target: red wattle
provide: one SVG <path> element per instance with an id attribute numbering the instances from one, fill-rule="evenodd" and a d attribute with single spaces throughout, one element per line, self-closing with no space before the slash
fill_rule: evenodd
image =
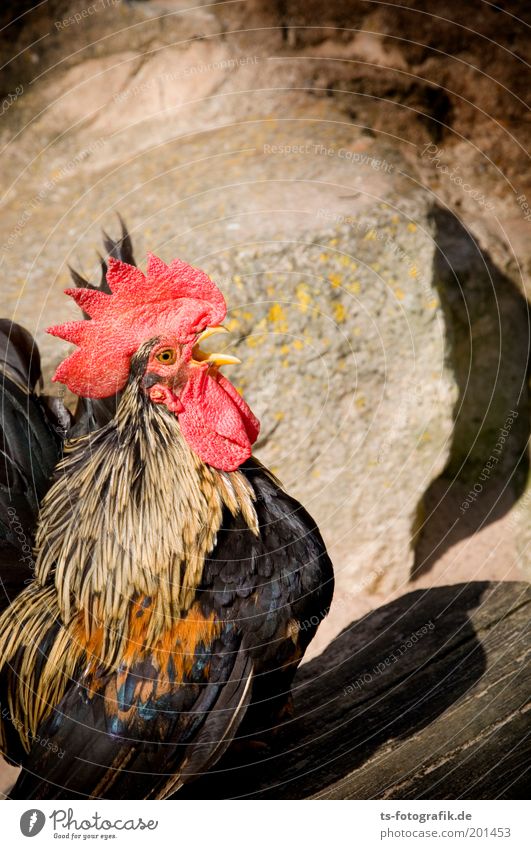
<path id="1" fill-rule="evenodd" d="M 249 441 L 253 444 L 256 440 L 259 434 L 260 428 L 260 422 L 252 412 L 247 404 L 230 381 L 222 374 L 218 372 L 215 377 L 220 387 L 227 393 L 234 404 L 238 407 Z"/>
<path id="2" fill-rule="evenodd" d="M 235 471 L 251 454 L 251 447 L 258 434 L 259 423 L 245 402 L 225 377 L 204 367 L 191 367 L 190 377 L 180 395 L 180 400 L 185 410 L 177 415 L 183 434 L 192 448 L 206 464 L 225 471 Z"/>

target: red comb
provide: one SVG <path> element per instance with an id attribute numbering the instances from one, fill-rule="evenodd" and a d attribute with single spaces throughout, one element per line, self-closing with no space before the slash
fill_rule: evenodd
<path id="1" fill-rule="evenodd" d="M 89 316 L 91 320 L 74 321 L 48 328 L 47 332 L 77 345 L 79 349 L 60 364 L 52 380 L 64 382 L 74 393 L 83 397 L 103 398 L 113 395 L 124 387 L 128 378 L 131 357 L 142 343 L 153 337 L 170 334 L 185 344 L 207 326 L 221 324 L 226 314 L 225 301 L 220 291 L 206 273 L 177 259 L 168 264 L 149 253 L 146 276 L 140 269 L 112 258 L 108 260 L 107 280 L 112 294 L 89 289 L 67 289 L 66 291 Z"/>

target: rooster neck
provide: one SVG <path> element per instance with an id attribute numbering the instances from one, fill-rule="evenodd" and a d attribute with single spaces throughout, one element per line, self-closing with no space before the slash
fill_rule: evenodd
<path id="1" fill-rule="evenodd" d="M 103 628 L 108 650 L 112 655 L 126 636 L 124 625 L 134 603 L 149 597 L 153 612 L 145 642 L 153 644 L 168 627 L 191 606 L 202 576 L 204 560 L 214 547 L 225 507 L 234 515 L 241 514 L 253 532 L 258 533 L 253 489 L 241 471 L 226 473 L 207 466 L 192 452 L 181 434 L 177 418 L 165 408 L 152 404 L 136 380 L 126 387 L 113 421 L 99 430 L 65 444 L 65 457 L 56 468 L 56 480 L 42 503 L 36 538 L 38 583 L 44 584 L 54 579 L 63 622 L 77 621 L 87 635 Z"/>

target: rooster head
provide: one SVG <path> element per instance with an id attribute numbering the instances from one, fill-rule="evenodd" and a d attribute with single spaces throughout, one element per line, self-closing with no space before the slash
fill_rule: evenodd
<path id="1" fill-rule="evenodd" d="M 207 464 L 225 471 L 235 470 L 248 458 L 259 431 L 259 422 L 234 387 L 218 370 L 221 365 L 240 362 L 234 356 L 202 352 L 200 345 L 209 337 L 226 330 L 220 325 L 226 314 L 226 303 L 220 291 L 207 274 L 179 260 L 166 264 L 156 256 L 149 254 L 146 274 L 136 267 L 112 258 L 108 260 L 107 281 L 112 294 L 93 289 L 67 289 L 66 293 L 90 316 L 90 320 L 74 321 L 48 328 L 48 332 L 78 346 L 77 350 L 59 365 L 52 380 L 63 383 L 78 396 L 90 398 L 109 397 L 124 389 L 131 377 L 135 377 L 151 403 L 164 406 L 177 417 L 182 434 L 196 454 Z M 132 375 L 132 363 L 141 362 L 142 375 Z"/>

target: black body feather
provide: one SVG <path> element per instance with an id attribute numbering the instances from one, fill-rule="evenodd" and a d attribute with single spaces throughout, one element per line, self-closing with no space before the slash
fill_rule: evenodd
<path id="1" fill-rule="evenodd" d="M 48 489 L 52 473 L 61 455 L 61 447 L 68 416 L 59 401 L 49 402 L 36 392 L 41 381 L 40 356 L 34 340 L 27 330 L 3 318 L 0 322 L 0 575 L 0 610 L 4 609 L 33 575 L 33 559 L 32 554 L 33 538 L 40 502 Z"/>
<path id="2" fill-rule="evenodd" d="M 12 794 L 12 798 L 85 798 L 93 795 L 108 798 L 151 798 L 166 790 L 173 793 L 183 783 L 203 774 L 238 736 L 238 730 L 245 715 L 245 739 L 271 730 L 290 698 L 290 688 L 297 665 L 329 607 L 333 590 L 332 567 L 316 525 L 301 505 L 284 493 L 257 461 L 250 461 L 242 468 L 257 494 L 256 508 L 262 533 L 257 539 L 241 520 L 227 516 L 215 549 L 206 562 L 197 600 L 207 615 L 213 609 L 226 626 L 218 639 L 198 653 L 196 667 L 185 683 L 144 702 L 137 698 L 135 722 L 119 724 L 109 712 L 108 693 L 89 699 L 82 685 L 73 686 L 38 733 L 48 745 L 35 744 L 24 762 L 24 771 Z M 147 666 L 133 670 L 129 693 L 124 685 L 125 707 L 130 706 L 141 679 L 151 682 L 159 673 L 158 668 Z M 297 634 L 290 635 L 290 621 L 304 624 Z M 172 774 L 179 773 L 179 782 L 171 784 Z M 252 672 L 249 688 L 243 691 Z"/>

